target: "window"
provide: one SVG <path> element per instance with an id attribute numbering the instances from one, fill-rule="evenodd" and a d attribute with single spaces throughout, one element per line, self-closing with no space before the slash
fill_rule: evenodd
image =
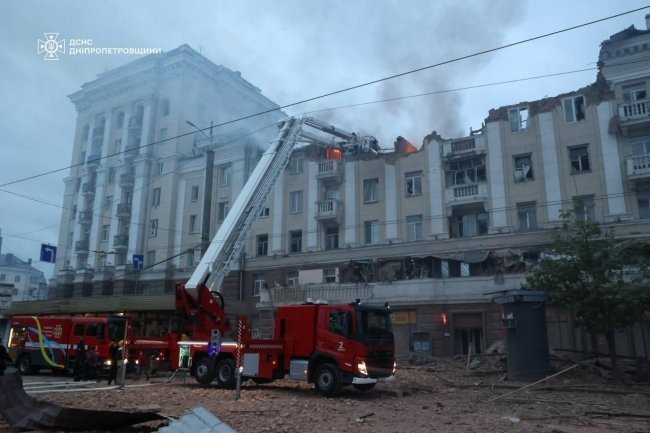
<path id="1" fill-rule="evenodd" d="M 229 211 L 229 201 L 223 201 L 218 203 L 218 221 L 223 222 L 226 217 Z"/>
<path id="2" fill-rule="evenodd" d="M 270 211 L 269 207 L 265 207 L 263 208 L 262 208 L 259 214 L 259 218 L 264 218 L 269 216 L 270 215 Z"/>
<path id="3" fill-rule="evenodd" d="M 194 249 L 188 249 L 187 254 L 187 267 L 190 268 L 194 267 L 195 265 L 195 256 Z"/>
<path id="4" fill-rule="evenodd" d="M 232 165 L 228 164 L 220 167 L 220 186 L 225 187 L 226 187 L 231 185 L 232 177 Z"/>
<path id="5" fill-rule="evenodd" d="M 639 219 L 650 219 L 650 191 L 639 191 L 637 194 L 637 201 L 639 212 Z"/>
<path id="6" fill-rule="evenodd" d="M 197 231 L 197 215 L 194 214 L 189 216 L 189 232 L 192 233 L 196 233 Z"/>
<path id="7" fill-rule="evenodd" d="M 334 310 L 330 312 L 329 323 L 329 331 L 333 333 L 346 336 L 352 334 L 352 324 L 353 320 L 350 312 L 346 312 L 338 310 Z"/>
<path id="8" fill-rule="evenodd" d="M 531 155 L 523 155 L 519 156 L 514 156 L 514 163 L 515 173 L 514 180 L 516 182 L 524 182 L 529 181 L 534 179 L 533 175 L 532 166 Z"/>
<path id="9" fill-rule="evenodd" d="M 516 132 L 524 130 L 527 128 L 528 114 L 528 107 L 520 107 L 518 108 L 514 108 L 509 110 L 509 114 L 510 128 L 512 132 Z"/>
<path id="10" fill-rule="evenodd" d="M 590 169 L 589 152 L 588 145 L 583 145 L 569 148 L 569 152 L 571 167 L 573 173 L 584 172 L 589 171 Z"/>
<path id="11" fill-rule="evenodd" d="M 159 131 L 159 140 L 165 140 L 167 137 L 167 133 L 168 129 L 166 128 L 161 128 Z"/>
<path id="12" fill-rule="evenodd" d="M 323 275 L 324 283 L 333 283 L 337 282 L 337 269 L 335 268 L 328 268 L 323 270 Z"/>
<path id="13" fill-rule="evenodd" d="M 364 222 L 365 240 L 365 245 L 370 245 L 379 243 L 379 231 L 380 227 L 379 224 L 379 220 L 368 221 Z"/>
<path id="14" fill-rule="evenodd" d="M 155 237 L 157 236 L 158 228 L 158 219 L 152 219 L 151 221 L 150 219 L 149 230 L 149 236 L 151 237 Z"/>
<path id="15" fill-rule="evenodd" d="M 161 115 L 164 117 L 169 115 L 170 113 L 170 103 L 169 99 L 166 99 L 166 98 L 162 100 L 161 107 Z"/>
<path id="16" fill-rule="evenodd" d="M 75 188 L 75 192 L 79 192 L 81 188 L 81 179 L 80 177 L 76 179 Z"/>
<path id="17" fill-rule="evenodd" d="M 15 283 L 19 283 L 21 279 L 21 276 L 19 275 L 15 275 L 14 281 Z"/>
<path id="18" fill-rule="evenodd" d="M 122 128 L 124 124 L 125 115 L 124 112 L 119 112 L 117 116 L 116 127 L 117 130 L 122 129 Z"/>
<path id="19" fill-rule="evenodd" d="M 485 235 L 488 231 L 489 217 L 488 213 L 479 213 L 475 214 L 456 215 L 456 221 L 457 237 L 471 237 L 479 235 Z"/>
<path id="20" fill-rule="evenodd" d="M 580 222 L 595 221 L 595 208 L 594 195 L 587 195 L 585 196 L 578 196 L 573 198 L 574 210 L 576 221 Z"/>
<path id="21" fill-rule="evenodd" d="M 422 194 L 422 184 L 421 179 L 422 175 L 422 171 L 414 171 L 405 173 L 406 187 L 406 196 L 414 196 Z"/>
<path id="22" fill-rule="evenodd" d="M 197 185 L 191 187 L 191 201 L 194 202 L 198 201 L 199 195 L 199 186 L 195 186 Z"/>
<path id="23" fill-rule="evenodd" d="M 566 98 L 562 100 L 563 106 L 564 107 L 565 121 L 567 123 L 572 123 L 580 121 L 585 119 L 585 105 L 583 96 L 575 96 L 577 97 Z"/>
<path id="24" fill-rule="evenodd" d="M 635 84 L 627 86 L 623 86 L 623 99 L 625 103 L 631 103 L 647 99 L 646 98 L 646 89 L 644 83 Z"/>
<path id="25" fill-rule="evenodd" d="M 109 184 L 113 184 L 115 182 L 116 172 L 116 168 L 112 167 L 110 169 L 109 167 L 108 178 L 108 182 Z"/>
<path id="26" fill-rule="evenodd" d="M 153 190 L 152 203 L 152 207 L 157 207 L 160 205 L 161 189 L 162 188 L 154 188 Z"/>
<path id="27" fill-rule="evenodd" d="M 300 230 L 296 230 L 294 231 L 290 231 L 290 252 L 293 253 L 297 253 L 302 251 L 302 231 Z"/>
<path id="28" fill-rule="evenodd" d="M 121 151 L 121 146 L 122 140 L 120 139 L 116 139 L 114 142 L 113 149 L 113 153 L 116 154 L 120 153 Z"/>
<path id="29" fill-rule="evenodd" d="M 640 139 L 635 142 L 631 143 L 631 148 L 632 156 L 641 156 L 650 155 L 650 139 L 646 137 L 647 138 Z"/>
<path id="30" fill-rule="evenodd" d="M 326 243 L 325 247 L 327 250 L 336 249 L 339 247 L 339 229 L 338 225 L 333 227 L 327 227 L 326 230 L 325 237 Z"/>
<path id="31" fill-rule="evenodd" d="M 303 209 L 303 191 L 294 191 L 290 192 L 290 213 L 301 213 Z"/>
<path id="32" fill-rule="evenodd" d="M 6 279 L 6 274 L 0 274 L 0 281 L 5 281 Z"/>
<path id="33" fill-rule="evenodd" d="M 256 274 L 255 276 L 254 274 L 254 279 L 253 296 L 260 296 L 261 290 L 266 287 L 266 284 L 265 279 L 263 274 Z"/>
<path id="34" fill-rule="evenodd" d="M 163 174 L 164 165 L 163 161 L 159 161 L 156 168 L 156 174 L 160 176 L 161 175 Z"/>
<path id="35" fill-rule="evenodd" d="M 264 234 L 262 235 L 258 235 L 257 238 L 257 256 L 267 256 L 268 254 L 268 234 Z"/>
<path id="36" fill-rule="evenodd" d="M 287 273 L 287 286 L 292 287 L 298 287 L 299 285 L 299 275 L 298 271 L 292 271 Z"/>
<path id="37" fill-rule="evenodd" d="M 104 200 L 104 210 L 106 211 L 110 211 L 112 204 L 113 200 L 113 196 L 112 195 L 110 196 L 106 196 Z"/>
<path id="38" fill-rule="evenodd" d="M 290 170 L 290 174 L 294 175 L 295 174 L 299 174 L 303 172 L 304 160 L 304 156 L 301 154 L 295 154 L 291 156 L 290 163 L 289 162 Z"/>
<path id="39" fill-rule="evenodd" d="M 379 200 L 378 193 L 378 178 L 371 179 L 364 179 L 364 202 L 367 203 L 376 202 Z"/>
<path id="40" fill-rule="evenodd" d="M 465 158 L 447 163 L 446 170 L 446 186 L 449 187 L 460 185 L 474 184 L 486 181 L 486 167 L 482 156 Z"/>
<path id="41" fill-rule="evenodd" d="M 423 240 L 422 215 L 412 215 L 406 217 L 407 239 L 409 241 Z"/>
<path id="42" fill-rule="evenodd" d="M 536 210 L 536 201 L 529 202 L 517 203 L 517 211 L 519 226 L 519 230 L 523 232 L 531 231 L 537 229 Z"/>
<path id="43" fill-rule="evenodd" d="M 110 225 L 104 225 L 102 226 L 101 239 L 103 241 L 108 241 L 109 237 Z"/>
<path id="44" fill-rule="evenodd" d="M 147 252 L 146 265 L 146 266 L 150 267 L 154 265 L 156 262 L 156 251 L 154 250 Z"/>

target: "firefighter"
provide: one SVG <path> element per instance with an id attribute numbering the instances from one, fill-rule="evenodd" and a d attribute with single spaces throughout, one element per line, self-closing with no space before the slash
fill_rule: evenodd
<path id="1" fill-rule="evenodd" d="M 74 377 L 74 381 L 79 381 L 86 376 L 86 349 L 85 342 L 84 338 L 81 338 L 76 348 L 76 353 L 74 361 L 73 371 Z"/>
<path id="2" fill-rule="evenodd" d="M 108 379 L 107 385 L 111 385 L 114 380 L 117 384 L 117 367 L 118 361 L 119 349 L 115 341 L 111 341 L 109 351 L 111 361 Z"/>
<path id="3" fill-rule="evenodd" d="M 0 376 L 3 376 L 8 363 L 12 361 L 3 343 L 2 338 L 1 336 L 0 338 Z"/>

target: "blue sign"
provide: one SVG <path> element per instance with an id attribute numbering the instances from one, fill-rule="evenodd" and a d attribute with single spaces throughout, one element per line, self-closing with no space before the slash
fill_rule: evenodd
<path id="1" fill-rule="evenodd" d="M 139 254 L 135 254 L 134 253 L 132 263 L 133 261 L 133 268 L 136 269 L 142 269 L 144 264 L 144 255 Z"/>
<path id="2" fill-rule="evenodd" d="M 41 245 L 40 254 L 40 261 L 50 263 L 55 263 L 56 259 L 57 248 L 58 247 L 49 245 L 43 244 Z"/>

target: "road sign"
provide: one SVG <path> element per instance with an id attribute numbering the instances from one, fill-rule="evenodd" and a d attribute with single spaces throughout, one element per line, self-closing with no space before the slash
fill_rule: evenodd
<path id="1" fill-rule="evenodd" d="M 57 247 L 55 246 L 43 244 L 41 245 L 40 256 L 40 261 L 45 262 L 51 263 L 55 263 L 56 259 Z"/>
<path id="2" fill-rule="evenodd" d="M 143 268 L 144 260 L 144 255 L 139 254 L 135 254 L 134 253 L 132 263 L 133 261 L 133 268 L 136 269 L 141 269 Z"/>

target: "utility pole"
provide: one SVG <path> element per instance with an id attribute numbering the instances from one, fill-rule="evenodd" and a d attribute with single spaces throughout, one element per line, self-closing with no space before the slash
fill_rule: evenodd
<path id="1" fill-rule="evenodd" d="M 209 136 L 207 135 L 199 128 L 191 122 L 186 120 L 186 123 L 196 129 L 210 139 L 210 144 L 205 153 L 206 160 L 205 179 L 202 220 L 201 243 L 202 256 L 205 254 L 210 244 L 210 229 L 212 205 L 212 193 L 214 166 L 213 132 L 213 123 L 211 120 L 210 132 Z"/>

